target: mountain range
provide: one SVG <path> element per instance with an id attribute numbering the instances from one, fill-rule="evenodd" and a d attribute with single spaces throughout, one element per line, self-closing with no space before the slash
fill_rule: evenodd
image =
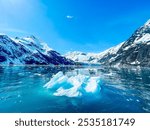
<path id="1" fill-rule="evenodd" d="M 135 66 L 143 66 L 150 67 L 150 20 L 148 20 L 145 24 L 135 31 L 129 39 L 121 43 L 120 44 L 105 51 L 97 54 L 95 53 L 85 53 L 76 51 L 74 52 L 70 52 L 65 55 L 66 57 L 75 61 L 76 62 L 86 63 L 93 64 L 98 63 L 96 64 L 115 66 L 126 66 L 130 65 Z"/>
<path id="2" fill-rule="evenodd" d="M 126 66 L 130 65 L 135 66 L 143 66 L 150 67 L 150 20 L 147 21 L 147 22 L 133 33 L 130 38 L 116 46 L 109 49 L 103 52 L 99 53 L 87 53 L 75 51 L 73 52 L 69 52 L 65 55 L 63 56 L 54 50 L 49 47 L 46 43 L 42 42 L 37 38 L 33 36 L 31 36 L 23 38 L 15 37 L 17 38 L 11 38 L 6 35 L 2 34 L 0 34 L 0 65 L 75 65 L 76 63 L 87 64 L 93 64 L 115 66 Z"/>

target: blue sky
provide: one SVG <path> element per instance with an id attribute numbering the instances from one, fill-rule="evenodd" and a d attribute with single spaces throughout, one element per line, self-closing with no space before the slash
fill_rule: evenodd
<path id="1" fill-rule="evenodd" d="M 54 49 L 63 54 L 69 51 L 73 51 L 94 52 L 100 52 L 110 47 L 114 46 L 127 39 L 137 28 L 145 23 L 150 17 L 150 0 L 0 0 L 0 32 L 7 34 L 12 37 L 17 36 L 22 36 L 34 35 L 44 41 L 48 43 L 50 47 Z"/>

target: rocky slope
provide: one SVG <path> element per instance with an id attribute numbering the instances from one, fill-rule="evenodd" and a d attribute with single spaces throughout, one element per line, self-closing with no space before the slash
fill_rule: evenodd
<path id="1" fill-rule="evenodd" d="M 62 56 L 57 52 L 48 47 L 48 45 L 47 44 L 42 42 L 35 37 L 33 36 L 28 37 L 24 38 L 19 38 L 17 37 L 13 39 L 4 34 L 0 34 L 0 65 L 13 65 L 11 64 L 18 65 L 23 65 L 27 64 L 32 65 L 73 65 L 74 63 L 73 61 L 66 58 Z"/>
<path id="2" fill-rule="evenodd" d="M 107 50 L 103 52 L 98 54 L 90 53 L 74 52 L 73 52 L 66 54 L 66 57 L 71 59 L 77 62 L 92 63 L 97 63 L 105 65 L 119 66 L 120 65 L 129 65 L 142 66 L 146 66 L 150 67 L 150 20 L 148 20 L 143 26 L 136 30 L 130 38 L 126 41 L 118 45 Z"/>

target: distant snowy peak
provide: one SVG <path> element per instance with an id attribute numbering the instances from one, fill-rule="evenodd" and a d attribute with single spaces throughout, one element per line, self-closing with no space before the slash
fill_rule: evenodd
<path id="1" fill-rule="evenodd" d="M 67 57 L 65 58 L 72 59 L 73 61 L 80 62 L 81 61 L 82 62 L 86 61 L 88 58 L 86 54 L 86 53 L 81 52 L 77 51 L 73 51 L 75 52 L 68 52 L 65 56 Z"/>
<path id="2" fill-rule="evenodd" d="M 98 59 L 99 55 L 94 53 L 85 53 L 77 51 L 73 51 L 75 52 L 70 52 L 65 55 L 65 57 L 72 60 L 76 62 L 88 63 L 92 63 L 90 64 L 94 63 L 93 64 L 98 63 L 97 57 Z"/>
<path id="3" fill-rule="evenodd" d="M 46 43 L 42 42 L 37 38 L 33 36 L 31 36 L 23 38 L 15 37 L 17 38 L 11 38 L 6 35 L 2 34 L 0 36 L 0 65 L 8 65 L 12 64 L 19 65 L 29 64 L 42 65 L 48 65 L 52 64 L 57 65 L 72 65 L 75 63 L 71 60 L 67 59 L 59 54 L 59 53 L 50 48 Z"/>
<path id="4" fill-rule="evenodd" d="M 124 42 L 120 44 L 115 47 L 113 47 L 103 52 L 99 53 L 85 53 L 77 51 L 72 52 L 68 52 L 65 56 L 67 58 L 72 60 L 76 62 L 88 63 L 91 64 L 100 64 L 99 62 L 106 57 L 111 56 L 111 57 L 116 54 L 117 54 L 118 51 L 123 44 Z"/>

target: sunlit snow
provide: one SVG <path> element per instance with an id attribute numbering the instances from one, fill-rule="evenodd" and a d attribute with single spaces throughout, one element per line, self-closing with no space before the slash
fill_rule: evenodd
<path id="1" fill-rule="evenodd" d="M 53 95 L 58 96 L 76 97 L 81 96 L 87 94 L 92 94 L 99 93 L 101 89 L 100 84 L 100 77 L 92 77 L 79 74 L 74 76 L 70 76 L 70 77 L 66 75 L 63 74 L 63 72 L 58 72 L 57 74 L 53 76 L 53 78 L 43 87 L 47 87 L 46 88 L 51 90 L 52 92 L 53 90 Z"/>

